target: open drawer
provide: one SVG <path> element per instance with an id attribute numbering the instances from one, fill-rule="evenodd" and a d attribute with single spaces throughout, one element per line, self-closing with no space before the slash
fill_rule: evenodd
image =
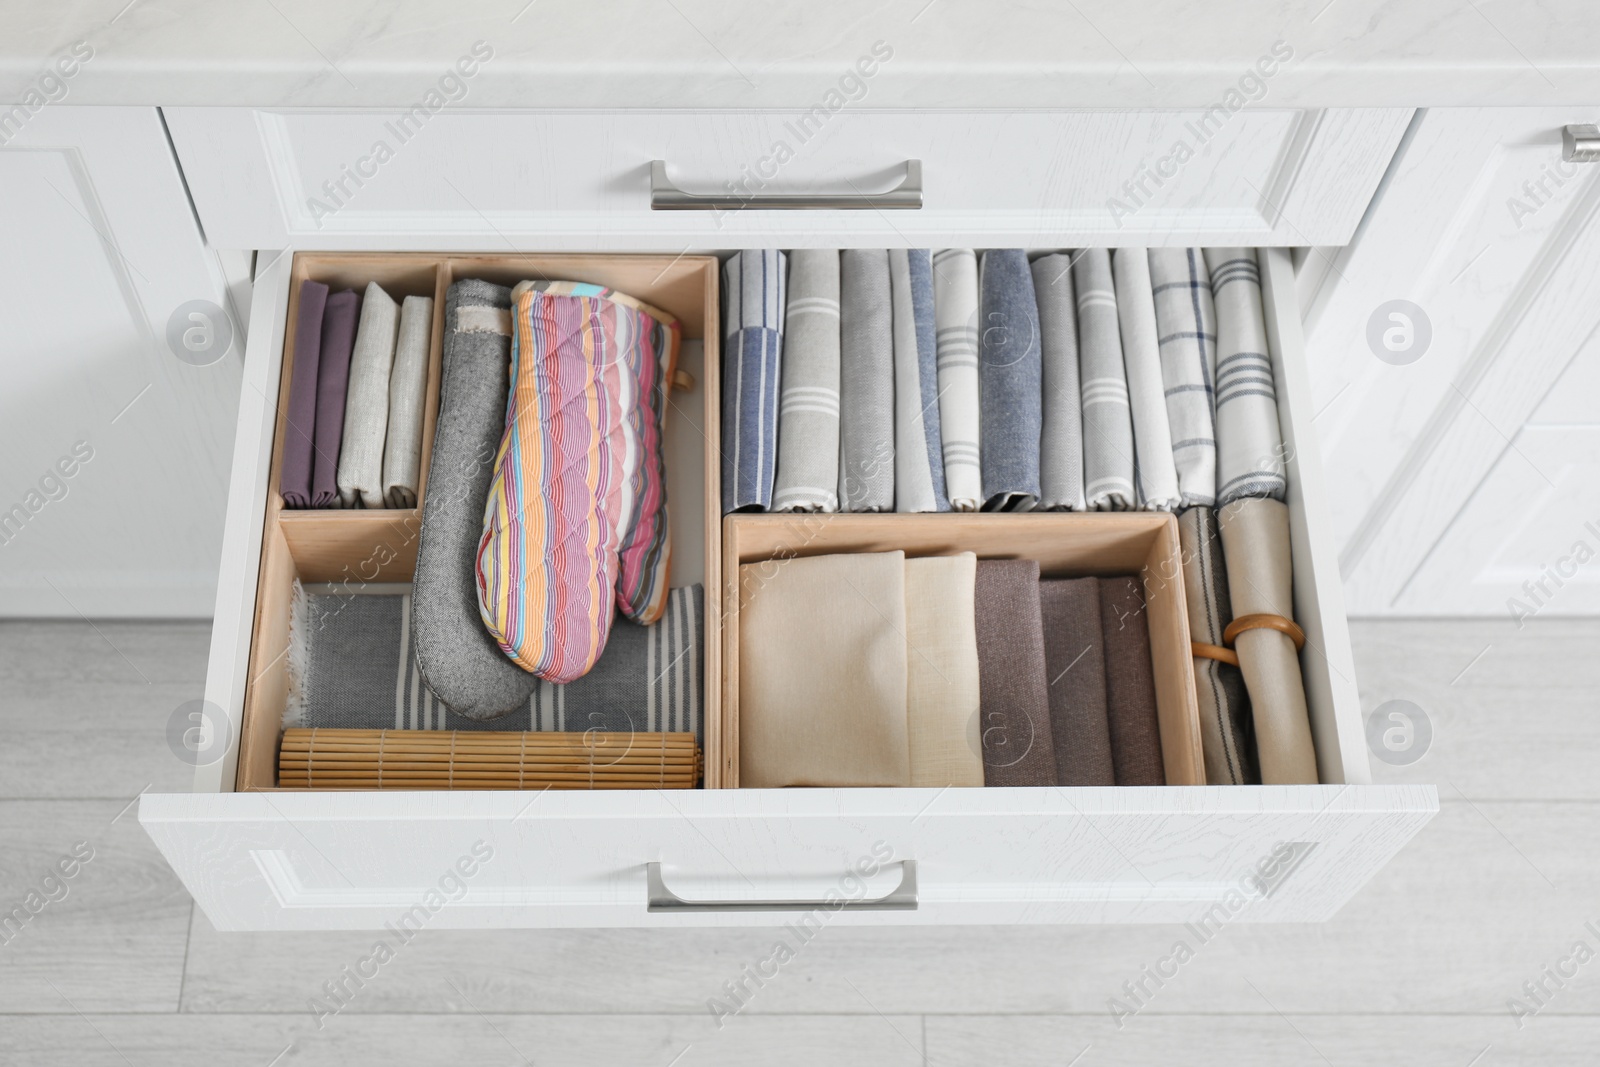
<path id="1" fill-rule="evenodd" d="M 727 789 L 718 692 L 724 668 L 716 639 L 723 528 L 716 502 L 718 307 L 716 260 L 702 256 L 372 255 L 368 267 L 390 269 L 441 297 L 448 277 L 508 278 L 520 271 L 611 284 L 665 307 L 683 321 L 696 387 L 674 405 L 695 415 L 667 425 L 676 553 L 706 585 L 706 787 L 690 790 L 415 792 L 320 792 L 275 789 L 270 771 L 281 704 L 272 691 L 281 588 L 294 568 L 315 575 L 324 537 L 287 538 L 275 504 L 274 451 L 292 289 L 318 256 L 281 254 L 257 274 L 207 691 L 217 717 L 215 758 L 198 768 L 195 794 L 144 796 L 140 819 L 215 926 L 224 930 L 368 928 L 424 924 L 438 928 L 743 924 L 793 921 L 859 923 L 985 923 L 1311 921 L 1329 918 L 1438 810 L 1432 786 L 1371 786 L 1348 636 L 1328 526 L 1289 253 L 1262 251 L 1263 287 L 1288 469 L 1296 617 L 1308 638 L 1301 657 L 1322 785 L 1239 787 L 900 789 Z M 404 523 L 404 513 L 356 513 L 290 521 L 353 531 L 355 524 Z M 398 556 L 383 580 L 405 580 L 406 557 Z M 362 262 L 358 256 L 326 255 L 325 262 Z"/>

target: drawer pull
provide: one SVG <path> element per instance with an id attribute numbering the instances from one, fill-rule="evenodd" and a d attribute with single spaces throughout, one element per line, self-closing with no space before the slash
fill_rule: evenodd
<path id="1" fill-rule="evenodd" d="M 668 176 L 665 161 L 655 159 L 651 166 L 651 210 L 711 210 L 715 211 L 823 209 L 828 210 L 916 209 L 922 208 L 922 165 L 920 160 L 906 160 L 905 176 L 899 185 L 883 193 L 818 194 L 801 193 L 742 194 L 735 192 L 704 194 L 681 190 Z"/>
<path id="2" fill-rule="evenodd" d="M 1600 127 L 1595 124 L 1571 124 L 1563 127 L 1563 161 L 1585 163 L 1600 162 Z"/>
<path id="3" fill-rule="evenodd" d="M 822 899 L 802 900 L 744 900 L 704 901 L 684 900 L 664 885 L 659 861 L 646 864 L 648 888 L 648 912 L 772 912 L 828 910 L 881 911 L 914 911 L 918 908 L 915 860 L 901 861 L 902 875 L 899 885 L 888 894 L 877 898 L 857 900 L 827 901 Z"/>

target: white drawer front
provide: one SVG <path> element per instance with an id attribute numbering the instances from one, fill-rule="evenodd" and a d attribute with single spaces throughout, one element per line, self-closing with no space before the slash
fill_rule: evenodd
<path id="1" fill-rule="evenodd" d="M 840 923 L 1069 923 L 1227 921 L 1317 921 L 1330 917 L 1437 810 L 1433 789 L 1423 786 L 1257 788 L 890 790 L 718 790 L 682 792 L 411 793 L 327 795 L 279 793 L 146 796 L 139 818 L 220 930 L 379 929 L 408 917 L 436 928 L 770 924 L 795 923 L 809 913 Z M 902 861 L 915 861 L 915 909 L 878 911 L 854 903 L 882 896 L 900 881 Z M 696 907 L 662 913 L 647 909 L 648 863 L 659 863 L 666 886 Z M 796 902 L 797 911 L 745 911 L 736 905 L 752 899 Z"/>
<path id="2" fill-rule="evenodd" d="M 427 921 L 442 927 L 782 923 L 794 913 L 714 909 L 663 913 L 646 910 L 646 864 L 660 863 L 666 885 L 688 900 L 808 900 L 825 894 L 865 858 L 881 861 L 863 896 L 892 890 L 905 859 L 916 863 L 916 910 L 842 910 L 832 917 L 846 922 L 941 923 L 1195 921 L 1265 867 L 1294 868 L 1226 912 L 1227 921 L 1313 921 L 1329 917 L 1438 810 L 1433 786 L 1372 786 L 1315 435 L 1289 254 L 1276 249 L 1261 256 L 1286 455 L 1297 618 L 1308 637 L 1302 660 L 1321 779 L 1339 785 L 1209 788 L 901 790 L 723 790 L 593 793 L 233 793 L 235 751 L 198 771 L 197 794 L 146 796 L 139 817 L 214 924 L 221 929 L 378 928 L 407 912 L 480 840 L 495 856 L 475 867 L 468 889 Z M 207 694 L 230 718 L 235 745 L 240 731 L 271 448 L 271 411 L 286 325 L 289 255 L 266 267 L 257 282 L 252 325 Z"/>
<path id="3" fill-rule="evenodd" d="M 332 109 L 172 108 L 165 113 L 208 238 L 215 247 L 438 249 L 478 246 L 540 249 L 681 251 L 685 246 L 720 247 L 890 244 L 1008 246 L 1144 244 L 1323 245 L 1348 242 L 1407 125 L 1407 109 L 1119 111 L 871 111 L 846 108 L 820 116 L 780 111 L 540 112 L 445 110 L 410 124 L 395 113 Z M 926 193 L 921 210 L 652 212 L 649 173 L 652 160 L 664 160 L 672 180 L 687 191 L 879 193 L 901 181 L 907 160 L 922 161 Z"/>

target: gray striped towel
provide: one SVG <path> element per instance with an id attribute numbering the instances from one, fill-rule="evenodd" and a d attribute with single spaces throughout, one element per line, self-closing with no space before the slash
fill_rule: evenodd
<path id="1" fill-rule="evenodd" d="M 841 413 L 839 493 L 843 512 L 892 512 L 895 499 L 895 394 L 891 283 L 888 252 L 884 249 L 845 249 L 840 254 L 841 326 Z"/>
<path id="2" fill-rule="evenodd" d="M 1182 508 L 1194 505 L 1212 506 L 1216 498 L 1216 451 L 1212 385 L 1215 369 L 1216 322 L 1211 287 L 1202 252 L 1198 249 L 1152 248 L 1148 253 L 1159 335 L 1161 368 Z"/>
<path id="3" fill-rule="evenodd" d="M 1284 458 L 1273 375 L 1264 323 L 1259 268 L 1253 249 L 1227 248 L 1206 250 L 1217 315 L 1216 410 L 1218 461 L 1218 507 L 1243 497 L 1269 497 L 1282 500 L 1286 490 Z"/>
<path id="4" fill-rule="evenodd" d="M 412 598 L 403 586 L 369 586 L 355 593 L 316 591 L 296 586 L 290 641 L 290 699 L 283 719 L 286 726 L 362 729 L 656 732 L 691 732 L 702 736 L 703 644 L 703 588 L 697 585 L 670 590 L 662 620 L 646 627 L 618 618 L 600 660 L 585 677 L 561 686 L 539 678 L 529 697 L 508 715 L 491 720 L 470 719 L 450 711 L 424 684 L 415 656 Z"/>
<path id="5" fill-rule="evenodd" d="M 1041 509 L 1086 511 L 1083 476 L 1083 433 L 1077 324 L 1071 257 L 1065 254 L 1051 254 L 1036 260 L 1031 264 L 1040 319 L 1043 405 L 1040 453 Z"/>
<path id="6" fill-rule="evenodd" d="M 734 254 L 724 265 L 724 316 L 722 464 L 722 501 L 724 513 L 742 510 L 765 510 L 771 507 L 774 481 L 785 289 L 786 255 L 777 249 L 749 249 Z"/>
<path id="7" fill-rule="evenodd" d="M 945 249 L 932 255 L 941 443 L 947 494 L 953 511 L 977 511 L 982 503 L 977 325 L 979 306 L 977 259 L 972 249 Z"/>
<path id="8" fill-rule="evenodd" d="M 1159 338 L 1148 258 L 1144 248 L 1130 248 L 1113 251 L 1112 260 L 1125 369 L 1135 442 L 1136 478 L 1140 507 L 1147 510 L 1175 511 L 1181 501 L 1165 399 L 1159 349 Z"/>
<path id="9" fill-rule="evenodd" d="M 1133 430 L 1110 257 L 1106 249 L 1081 249 L 1074 264 L 1080 343 L 1080 363 L 1083 406 L 1085 495 L 1088 508 L 1096 510 L 1128 510 L 1137 507 Z"/>
<path id="10" fill-rule="evenodd" d="M 799 249 L 789 252 L 788 300 L 785 314 L 784 344 L 773 511 L 833 512 L 839 509 L 838 488 L 840 425 L 840 262 L 838 249 Z"/>
<path id="11" fill-rule="evenodd" d="M 895 511 L 903 513 L 925 513 L 950 510 L 944 491 L 943 463 L 939 446 L 935 340 L 931 267 L 927 250 L 890 249 L 889 253 L 894 346 L 895 413 Z"/>
<path id="12" fill-rule="evenodd" d="M 1030 511 L 1036 506 L 1040 495 L 1040 441 L 1042 426 L 1042 375 L 1039 316 L 1027 254 L 1017 248 L 985 251 L 980 272 L 981 324 L 979 339 L 980 363 L 981 455 L 985 511 Z"/>

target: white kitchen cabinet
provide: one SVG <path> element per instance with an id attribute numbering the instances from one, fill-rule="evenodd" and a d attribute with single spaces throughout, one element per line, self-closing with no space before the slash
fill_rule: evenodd
<path id="1" fill-rule="evenodd" d="M 293 251 L 266 258 L 256 280 L 207 690 L 225 725 L 216 758 L 198 769 L 196 793 L 142 797 L 139 819 L 219 930 L 377 928 L 412 913 L 463 859 L 473 872 L 464 896 L 418 920 L 444 927 L 680 925 L 784 922 L 792 912 L 750 909 L 751 901 L 807 905 L 844 890 L 863 898 L 887 897 L 891 908 L 846 907 L 827 921 L 903 923 L 1230 921 L 1313 921 L 1327 918 L 1425 824 L 1438 807 L 1433 787 L 1371 785 L 1314 419 L 1294 273 L 1287 249 L 1262 251 L 1263 285 L 1287 461 L 1297 620 L 1308 634 L 1302 660 L 1322 785 L 1092 789 L 723 789 L 539 793 L 234 791 L 270 780 L 274 721 L 242 718 L 264 676 L 252 665 L 253 639 L 287 622 L 259 607 L 266 583 L 282 583 L 292 555 L 269 519 L 274 439 L 295 259 Z M 957 233 L 976 245 L 1024 244 L 1013 221 L 1032 211 L 1038 230 L 1069 246 L 1108 238 L 1092 219 L 1080 231 L 1040 207 L 1039 157 L 1014 146 L 1007 184 L 970 215 L 940 213 L 929 166 L 929 214 L 894 212 L 892 241 L 878 212 L 747 212 L 726 242 L 702 232 L 710 216 L 649 214 L 646 185 L 631 178 L 589 213 L 591 247 L 633 246 L 665 251 L 663 275 L 681 252 L 710 252 L 744 243 L 819 243 L 855 226 L 853 244 L 905 244 Z M 457 215 L 427 233 L 408 229 L 431 209 L 425 188 L 417 201 L 375 201 L 363 233 L 324 236 L 315 248 L 417 248 L 447 243 L 498 255 L 507 270 L 534 245 L 568 247 L 579 239 L 556 209 L 534 200 L 522 216 L 488 216 L 519 229 L 488 238 Z M 223 121 L 196 139 L 207 118 L 187 115 L 173 125 L 194 188 L 229 189 L 216 224 L 239 240 L 284 234 L 280 199 L 256 199 L 253 156 L 187 160 L 193 146 L 216 149 Z M 1356 152 L 1316 179 L 1332 192 L 1322 232 L 1349 237 L 1366 207 L 1361 187 L 1383 172 L 1402 123 L 1383 111 Z M 1168 220 L 1173 242 L 1225 232 L 1232 188 L 1196 199 Z M 713 291 L 694 329 L 707 331 L 702 388 L 715 388 L 717 313 Z M 611 190 L 599 166 L 562 177 L 563 188 Z M 978 188 L 994 162 L 970 156 L 949 174 Z M 514 188 L 518 163 L 476 178 Z M 862 860 L 875 870 L 859 887 L 844 881 Z M 674 530 L 679 553 L 707 547 L 703 531 L 684 545 Z M 715 553 L 706 553 L 708 600 L 716 587 Z M 712 179 L 714 160 L 679 154 Z M 196 192 L 210 233 L 205 193 Z"/>
<path id="2" fill-rule="evenodd" d="M 7 460 L 0 482 L 0 616 L 206 616 L 214 602 L 229 463 L 239 397 L 242 336 L 228 349 L 221 343 L 232 331 L 222 267 L 207 249 L 156 108 L 45 106 L 19 123 L 11 112 L 0 157 L 0 292 L 5 292 L 5 329 L 0 338 L 0 448 Z M 181 319 L 177 335 L 184 359 L 169 341 L 169 325 Z"/>
<path id="3" fill-rule="evenodd" d="M 1325 448 L 1334 533 L 1353 614 L 1517 615 L 1522 612 L 1591 613 L 1600 607 L 1593 570 L 1580 563 L 1600 551 L 1600 536 L 1588 524 L 1600 519 L 1600 460 L 1595 447 L 1595 332 L 1600 319 L 1600 164 L 1562 162 L 1562 126 L 1595 121 L 1595 111 L 1581 108 L 1436 109 L 1420 113 L 1357 236 L 1346 248 L 1311 252 L 1305 266 L 1321 281 L 1309 303 L 1308 338 L 1316 428 Z M 1369 340 L 1369 325 L 1398 299 L 1418 307 L 1412 351 L 1391 352 Z"/>

